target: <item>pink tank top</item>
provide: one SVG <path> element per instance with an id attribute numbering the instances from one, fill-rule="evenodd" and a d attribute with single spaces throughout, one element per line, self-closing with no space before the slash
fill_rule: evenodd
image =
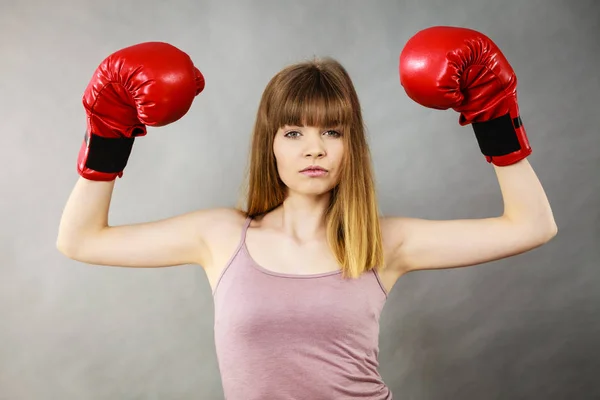
<path id="1" fill-rule="evenodd" d="M 245 244 L 246 231 L 251 221 L 249 217 L 244 226 L 239 245 L 221 274 L 214 291 L 215 319 L 214 329 L 217 358 L 226 400 L 326 400 L 349 399 L 392 400 L 392 394 L 378 373 L 379 333 L 379 318 L 388 295 L 376 271 L 368 271 L 356 280 L 342 279 L 341 271 L 309 275 L 296 275 L 272 272 L 254 262 Z"/>

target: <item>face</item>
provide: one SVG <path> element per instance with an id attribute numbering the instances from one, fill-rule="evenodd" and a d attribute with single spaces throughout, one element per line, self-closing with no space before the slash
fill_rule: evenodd
<path id="1" fill-rule="evenodd" d="M 344 145 L 341 131 L 335 128 L 303 127 L 286 125 L 278 130 L 275 137 L 273 147 L 277 167 L 280 178 L 289 189 L 290 194 L 295 193 L 305 195 L 317 196 L 327 193 L 337 185 L 339 181 L 344 149 Z"/>

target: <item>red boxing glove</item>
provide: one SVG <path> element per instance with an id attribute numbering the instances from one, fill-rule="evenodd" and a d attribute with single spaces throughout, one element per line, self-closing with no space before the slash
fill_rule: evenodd
<path id="1" fill-rule="evenodd" d="M 83 102 L 87 115 L 87 128 L 84 140 L 80 149 L 77 165 L 78 172 L 83 178 L 99 181 L 110 181 L 122 176 L 132 148 L 135 137 L 147 135 L 146 126 L 163 126 L 176 121 L 186 114 L 195 98 L 204 88 L 204 78 L 200 71 L 196 68 L 188 55 L 170 44 L 159 42 L 146 42 L 122 49 L 107 57 L 97 68 L 83 95 Z"/>
<path id="2" fill-rule="evenodd" d="M 517 78 L 512 68 L 498 47 L 486 36 L 474 30 L 455 27 L 438 26 L 425 29 L 410 38 L 401 53 L 399 67 L 401 83 L 409 97 L 423 106 L 435 109 L 446 109 L 451 108 L 460 113 L 459 124 L 463 125 L 472 124 L 479 146 L 487 161 L 499 166 L 511 165 L 529 156 L 532 151 L 520 117 L 516 94 Z"/>

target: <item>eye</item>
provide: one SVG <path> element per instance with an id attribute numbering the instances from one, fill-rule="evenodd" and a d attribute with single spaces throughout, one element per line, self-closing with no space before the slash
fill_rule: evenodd
<path id="1" fill-rule="evenodd" d="M 297 137 L 301 134 L 297 131 L 289 131 L 284 134 L 284 137 L 296 138 Z"/>
<path id="2" fill-rule="evenodd" d="M 334 137 L 341 137 L 341 133 L 335 130 L 329 130 L 324 133 L 330 134 Z"/>
<path id="3" fill-rule="evenodd" d="M 337 138 L 341 137 L 342 135 L 341 133 L 335 130 L 328 130 L 323 132 L 323 134 Z M 297 138 L 302 134 L 298 131 L 289 131 L 284 134 L 284 137 L 296 139 L 294 138 Z"/>

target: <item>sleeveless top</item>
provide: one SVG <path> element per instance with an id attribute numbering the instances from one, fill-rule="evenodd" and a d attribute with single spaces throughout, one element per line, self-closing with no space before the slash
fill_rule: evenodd
<path id="1" fill-rule="evenodd" d="M 245 244 L 246 231 L 252 219 L 248 217 L 243 228 L 239 244 L 221 274 L 214 290 L 214 330 L 217 359 L 226 400 L 326 400 L 349 399 L 392 400 L 392 394 L 378 373 L 379 333 L 379 318 L 388 294 L 375 270 L 367 271 L 357 279 L 343 279 L 340 271 L 308 275 L 294 275 L 268 270 L 254 262 Z"/>

